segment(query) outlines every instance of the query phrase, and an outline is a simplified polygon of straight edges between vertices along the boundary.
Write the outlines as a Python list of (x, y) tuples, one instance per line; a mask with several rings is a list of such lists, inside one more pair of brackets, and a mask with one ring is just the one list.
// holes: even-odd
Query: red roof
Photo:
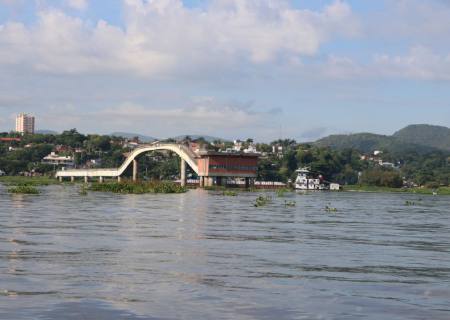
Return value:
[(0, 141), (3, 142), (10, 142), (15, 141), (20, 142), (21, 140), (21, 138), (14, 138), (6, 137), (2, 137), (1, 139), (0, 137)]

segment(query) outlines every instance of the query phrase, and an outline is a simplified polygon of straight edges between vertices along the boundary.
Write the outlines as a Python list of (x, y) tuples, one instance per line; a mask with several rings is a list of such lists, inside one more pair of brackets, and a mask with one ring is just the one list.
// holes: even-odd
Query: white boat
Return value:
[(295, 189), (300, 190), (325, 190), (326, 188), (325, 186), (319, 178), (313, 178), (309, 169), (307, 168), (303, 168), (296, 170), (297, 174), (298, 174), (295, 182)]

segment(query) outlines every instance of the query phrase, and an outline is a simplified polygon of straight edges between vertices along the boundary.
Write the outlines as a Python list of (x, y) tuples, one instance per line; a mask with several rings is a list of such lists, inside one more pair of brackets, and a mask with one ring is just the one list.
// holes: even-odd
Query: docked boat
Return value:
[(308, 168), (303, 168), (296, 170), (297, 174), (297, 177), (295, 181), (295, 189), (300, 190), (326, 190), (326, 187), (322, 180), (322, 176), (316, 177), (314, 177)]

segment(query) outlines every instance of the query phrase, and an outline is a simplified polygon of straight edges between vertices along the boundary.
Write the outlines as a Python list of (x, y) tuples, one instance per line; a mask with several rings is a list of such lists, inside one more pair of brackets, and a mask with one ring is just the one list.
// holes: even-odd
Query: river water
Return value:
[[(0, 319), (278, 319), (450, 319), (450, 197), (364, 193), (329, 193), (293, 194), (281, 199), (274, 194), (272, 203), (264, 207), (254, 207), (253, 202), (259, 193), (241, 193), (234, 198), (202, 190), (193, 190), (181, 195), (120, 195), (101, 193), (78, 194), (78, 186), (48, 186), (37, 196), (10, 195), (0, 186)], [(325, 212), (326, 205), (337, 208), (338, 212)], [(297, 202), (295, 207), (285, 206), (285, 200)], [(413, 201), (415, 205), (407, 206), (405, 201)]]

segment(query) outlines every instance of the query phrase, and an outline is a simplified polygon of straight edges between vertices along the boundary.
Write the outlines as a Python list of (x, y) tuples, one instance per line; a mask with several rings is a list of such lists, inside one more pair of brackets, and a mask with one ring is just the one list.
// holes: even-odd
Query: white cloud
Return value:
[(386, 38), (397, 40), (402, 39), (403, 41), (424, 42), (424, 41), (437, 43), (447, 39), (450, 28), (450, 2), (447, 0), (388, 0), (386, 8), (382, 14), (373, 14), (369, 23), (372, 35), (381, 35)]
[(269, 126), (273, 115), (268, 111), (253, 111), (252, 106), (221, 102), (213, 98), (192, 98), (185, 103), (190, 106), (184, 107), (175, 107), (147, 105), (128, 102), (94, 111), (80, 113), (78, 108), (73, 105), (58, 105), (37, 114), (40, 128), (50, 128), (58, 130), (62, 130), (72, 127), (76, 127), (85, 132), (91, 128), (95, 128), (95, 132), (101, 132), (108, 133), (114, 131), (129, 130), (162, 137), (187, 133), (216, 134), (227, 136), (240, 132), (250, 131), (257, 134), (262, 134), (258, 129), (262, 126)]
[(358, 62), (350, 57), (330, 55), (325, 63), (315, 66), (308, 66), (304, 68), (313, 73), (317, 76), (335, 79), (380, 78), (397, 78), (419, 80), (431, 80), (450, 81), (450, 54), (439, 54), (435, 52), (430, 48), (423, 46), (415, 46), (410, 48), (408, 52), (404, 54), (375, 54), (370, 62), (364, 64)]
[[(339, 0), (317, 12), (295, 9), (286, 1), (246, 0), (215, 0), (205, 9), (190, 9), (184, 6), (180, 0), (124, 0), (126, 21), (124, 29), (100, 20), (94, 27), (87, 22), (55, 9), (47, 9), (38, 13), (38, 22), (32, 26), (11, 22), (0, 26), (0, 64), (18, 64), (32, 67), (40, 71), (59, 73), (126, 72), (148, 76), (164, 76), (182, 73), (195, 73), (200, 68), (225, 68), (245, 63), (256, 65), (276, 62), (279, 57), (298, 57), (315, 55), (323, 43), (336, 35), (353, 36), (358, 32), (358, 25), (348, 4)], [(68, 4), (81, 9), (86, 5), (87, 1), (73, 0)]]
[(85, 10), (88, 6), (88, 0), (67, 0), (66, 2), (68, 6), (69, 6), (75, 9), (80, 10)]
[[(121, 122), (125, 121), (131, 124), (145, 125), (151, 118), (151, 123), (162, 124), (172, 130), (201, 129), (217, 130), (224, 129), (238, 129), (245, 125), (250, 125), (255, 123), (261, 121), (264, 114), (251, 112), (243, 108), (227, 104), (216, 104), (215, 103), (196, 104), (191, 107), (181, 108), (151, 108), (130, 103), (126, 103), (118, 107), (104, 109), (92, 115), (95, 117), (113, 119), (120, 119)], [(224, 120), (229, 118), (229, 121)]]
[(435, 53), (429, 48), (421, 46), (412, 47), (407, 55), (398, 55), (394, 56), (385, 54), (376, 56), (375, 61), (375, 66), (379, 73), (384, 76), (390, 76), (415, 79), (424, 80), (450, 80), (450, 54), (444, 55), (440, 55)]

